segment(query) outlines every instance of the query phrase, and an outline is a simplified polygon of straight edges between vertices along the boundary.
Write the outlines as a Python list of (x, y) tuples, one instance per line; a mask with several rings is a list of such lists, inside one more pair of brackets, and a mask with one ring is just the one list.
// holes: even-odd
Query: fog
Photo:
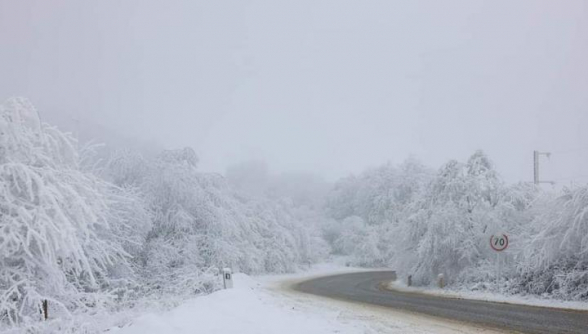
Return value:
[(484, 149), (508, 182), (532, 180), (532, 150), (552, 151), (551, 160), (542, 160), (543, 178), (564, 183), (588, 180), (588, 29), (588, 2), (584, 1), (287, 1), (32, 1), (0, 0), (0, 101), (14, 95), (29, 97), (44, 117), (84, 136), (95, 136), (105, 140), (117, 136), (149, 148), (192, 146), (200, 156), (201, 170), (223, 172), (234, 163), (249, 160), (265, 161), (273, 172), (311, 171), (331, 180), (389, 161), (400, 162), (412, 154), (435, 168), (452, 158), (464, 160), (477, 149)]

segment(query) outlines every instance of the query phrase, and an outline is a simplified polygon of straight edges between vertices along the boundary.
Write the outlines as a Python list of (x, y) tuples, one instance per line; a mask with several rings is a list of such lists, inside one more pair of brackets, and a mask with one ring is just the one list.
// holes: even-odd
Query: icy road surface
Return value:
[(110, 333), (123, 334), (142, 334), (191, 333), (222, 334), (226, 333), (253, 334), (325, 334), (329, 333), (356, 334), (388, 333), (393, 334), (431, 334), (500, 333), (495, 331), (469, 326), (458, 323), (389, 310), (383, 308), (339, 301), (300, 293), (291, 289), (292, 284), (311, 278), (307, 275), (278, 276), (254, 278), (238, 274), (234, 276), (235, 288), (195, 299), (171, 311), (159, 314), (146, 314), (124, 327), (111, 330)]
[(579, 310), (569, 310), (521, 305), (442, 297), (418, 293), (388, 290), (384, 288), (387, 282), (397, 279), (395, 273), (387, 271), (346, 274), (328, 277), (323, 277), (298, 284), (295, 288), (300, 291), (323, 296), (377, 305), (472, 323), (482, 326), (530, 334), (565, 333), (575, 334), (588, 333), (588, 312)]

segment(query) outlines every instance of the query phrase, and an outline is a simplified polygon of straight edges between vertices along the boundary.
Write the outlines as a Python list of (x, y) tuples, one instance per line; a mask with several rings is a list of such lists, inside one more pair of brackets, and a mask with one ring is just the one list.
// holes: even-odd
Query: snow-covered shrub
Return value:
[(97, 308), (108, 303), (113, 296), (102, 292), (115, 283), (111, 277), (111, 270), (115, 267), (121, 268), (127, 266), (127, 254), (119, 243), (112, 225), (118, 222), (117, 212), (109, 210), (110, 187), (106, 182), (80, 170), (78, 152), (73, 138), (42, 122), (33, 106), (25, 99), (11, 99), (0, 107), (0, 322), (14, 324), (39, 317), (39, 306), (42, 300), (48, 300), (53, 312), (66, 313), (81, 309)]
[(533, 221), (533, 229), (536, 233), (529, 235), (519, 261), (518, 268), (520, 272), (518, 279), (522, 291), (537, 294), (547, 293), (560, 298), (567, 299), (584, 300), (588, 299), (588, 185), (571, 190), (565, 190), (565, 193), (541, 208), (541, 214), (537, 215)]
[(152, 217), (146, 206), (141, 194), (137, 188), (129, 187), (122, 187), (110, 186), (107, 193), (109, 212), (112, 218), (116, 223), (111, 224), (112, 235), (115, 241), (122, 246), (126, 253), (130, 255), (130, 260), (134, 267), (141, 264), (143, 248), (148, 234), (152, 228)]
[(106, 179), (118, 186), (123, 187), (140, 187), (145, 177), (148, 170), (148, 164), (147, 162), (140, 153), (127, 149), (117, 150), (111, 155), (106, 167), (104, 169), (103, 173)]

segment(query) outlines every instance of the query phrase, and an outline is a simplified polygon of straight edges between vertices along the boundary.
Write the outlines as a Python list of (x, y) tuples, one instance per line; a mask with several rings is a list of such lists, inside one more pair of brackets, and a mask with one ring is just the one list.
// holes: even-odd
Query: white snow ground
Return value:
[(491, 330), (467, 326), (459, 323), (447, 321), (365, 305), (349, 303), (301, 294), (288, 288), (291, 284), (301, 280), (327, 273), (343, 272), (352, 270), (330, 265), (324, 265), (302, 274), (275, 276), (252, 278), (242, 274), (234, 275), (235, 289), (220, 291), (207, 296), (196, 298), (170, 311), (158, 314), (152, 313), (141, 316), (122, 328), (111, 329), (110, 333), (123, 334), (207, 333), (212, 334), (236, 333), (243, 334), (295, 334), (324, 334), (329, 333), (360, 334), (384, 333), (397, 334), (411, 334), (498, 333)]
[(584, 302), (566, 301), (544, 298), (533, 296), (507, 295), (488, 292), (476, 291), (454, 290), (443, 290), (436, 287), (408, 287), (405, 282), (399, 280), (388, 284), (388, 289), (407, 292), (416, 292), (420, 293), (440, 296), (450, 298), (467, 299), (502, 303), (523, 305), (544, 307), (573, 310), (588, 310), (588, 303)]

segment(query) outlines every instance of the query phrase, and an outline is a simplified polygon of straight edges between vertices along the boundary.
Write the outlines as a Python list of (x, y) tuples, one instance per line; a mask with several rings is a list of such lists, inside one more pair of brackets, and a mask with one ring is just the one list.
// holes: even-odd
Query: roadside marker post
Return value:
[(443, 289), (445, 286), (445, 275), (443, 274), (439, 274), (437, 278), (438, 283), (438, 287), (441, 289)]
[(223, 277), (224, 289), (232, 289), (233, 287), (233, 283), (232, 270), (229, 268), (224, 268), (223, 271)]
[(48, 300), (44, 299), (46, 300), (42, 300), (41, 306), (41, 310), (42, 320), (48, 320)]

